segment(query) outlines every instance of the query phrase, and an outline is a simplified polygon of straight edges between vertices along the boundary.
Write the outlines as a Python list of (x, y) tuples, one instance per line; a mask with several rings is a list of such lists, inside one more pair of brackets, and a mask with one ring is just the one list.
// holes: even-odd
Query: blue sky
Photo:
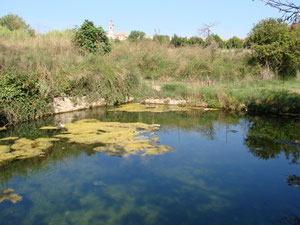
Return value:
[(184, 0), (149, 0), (145, 1), (137, 0), (40, 0), (0, 0), (0, 17), (10, 13), (18, 14), (35, 29), (40, 32), (45, 32), (49, 30), (72, 28), (76, 25), (80, 25), (86, 19), (92, 20), (96, 25), (101, 26), (108, 31), (108, 24), (111, 19), (114, 21), (116, 32), (122, 30), (128, 33), (133, 30), (142, 30), (148, 35), (153, 35), (155, 29), (160, 31), (160, 34), (167, 34), (171, 36), (175, 33), (181, 36), (191, 36), (198, 35), (198, 31), (204, 24), (213, 23), (215, 24), (211, 31), (225, 38), (229, 38), (233, 36), (246, 37), (251, 28), (262, 19), (270, 17), (281, 17), (281, 14), (277, 10), (265, 5), (258, 0)]

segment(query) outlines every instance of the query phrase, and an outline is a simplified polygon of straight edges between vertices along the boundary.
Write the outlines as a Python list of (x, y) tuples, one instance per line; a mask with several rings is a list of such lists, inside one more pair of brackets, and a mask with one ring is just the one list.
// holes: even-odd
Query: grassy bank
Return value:
[(285, 81), (274, 79), (270, 80), (261, 80), (239, 81), (232, 83), (221, 82), (208, 86), (202, 86), (198, 84), (174, 83), (162, 83), (158, 84), (162, 87), (159, 95), (162, 97), (170, 97), (174, 98), (187, 99), (190, 104), (211, 107), (223, 108), (224, 110), (237, 111), (235, 110), (247, 111), (251, 113), (272, 113), (276, 114), (285, 113), (299, 114), (300, 110), (300, 95), (299, 90), (300, 84), (300, 80), (291, 80)]
[[(108, 55), (98, 54), (83, 54), (73, 45), (72, 40), (73, 31), (53, 31), (46, 34), (38, 34), (33, 37), (26, 33), (0, 28), (0, 114), (2, 123), (10, 123), (35, 118), (53, 111), (51, 103), (55, 97), (74, 97), (87, 96), (89, 101), (104, 97), (109, 104), (123, 103), (127, 95), (140, 99), (152, 96), (184, 98), (193, 103), (206, 102), (209, 106), (238, 109), (244, 104), (252, 111), (259, 112), (299, 112), (299, 95), (290, 92), (300, 89), (299, 78), (285, 82), (284, 89), (281, 81), (274, 78), (272, 73), (268, 73), (251, 60), (251, 53), (246, 50), (222, 50), (213, 45), (206, 48), (195, 46), (176, 48), (150, 40), (135, 42), (128, 41), (112, 43), (112, 51)], [(163, 88), (159, 93), (150, 87), (154, 84), (160, 84)]]

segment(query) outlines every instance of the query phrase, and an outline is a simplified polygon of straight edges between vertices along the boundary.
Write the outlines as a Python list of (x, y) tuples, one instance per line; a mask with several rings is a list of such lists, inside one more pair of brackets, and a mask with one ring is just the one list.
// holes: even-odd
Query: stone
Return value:
[(69, 98), (65, 98), (57, 97), (59, 98), (54, 98), (53, 103), (54, 113), (58, 113), (69, 112), (78, 110), (87, 109), (91, 107), (105, 106), (106, 104), (104, 97), (95, 102), (89, 103), (85, 95), (84, 97), (78, 98), (76, 100), (74, 104), (73, 101)]

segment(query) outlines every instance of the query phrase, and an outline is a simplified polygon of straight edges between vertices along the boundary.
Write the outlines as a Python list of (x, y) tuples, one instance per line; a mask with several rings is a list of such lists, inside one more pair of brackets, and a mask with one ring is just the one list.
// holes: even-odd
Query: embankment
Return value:
[[(55, 31), (30, 37), (28, 34), (16, 31), (0, 30), (0, 120), (2, 124), (11, 123), (33, 119), (48, 114), (62, 112), (52, 105), (58, 99), (71, 99), (67, 104), (62, 100), (61, 105), (84, 104), (77, 109), (88, 108), (94, 104), (99, 105), (105, 104), (112, 105), (123, 103), (130, 97), (139, 102), (149, 98), (185, 100), (189, 104), (197, 105), (202, 104), (208, 107), (215, 107), (233, 110), (239, 110), (247, 108), (256, 113), (296, 113), (300, 111), (300, 103), (299, 96), (295, 91), (300, 89), (299, 77), (286, 81), (284, 85), (271, 73), (266, 73), (260, 65), (252, 61), (251, 52), (242, 50), (225, 51), (208, 47), (192, 46), (178, 48), (148, 40), (133, 43), (128, 41), (112, 44), (112, 52), (106, 55), (98, 54), (82, 54), (72, 43), (72, 31)], [(84, 97), (84, 103), (80, 102)], [(157, 86), (153, 90), (152, 86)]]

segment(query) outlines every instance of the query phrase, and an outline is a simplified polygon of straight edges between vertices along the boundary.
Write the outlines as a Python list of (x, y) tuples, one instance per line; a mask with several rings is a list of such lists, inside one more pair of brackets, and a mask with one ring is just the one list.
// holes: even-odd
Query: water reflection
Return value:
[(300, 124), (299, 120), (287, 119), (269, 119), (269, 120), (258, 118), (254, 118), (250, 127), (247, 133), (247, 137), (245, 139), (245, 143), (251, 153), (255, 156), (261, 159), (273, 159), (278, 158), (280, 154), (284, 153), (287, 160), (289, 160), (291, 164), (298, 164), (299, 159), (300, 155)]
[(198, 111), (167, 113), (141, 113), (107, 112), (100, 108), (92, 110), (65, 114), (21, 125), (0, 134), (0, 138), (8, 136), (15, 136), (33, 139), (41, 137), (52, 137), (59, 134), (60, 130), (38, 130), (43, 126), (55, 126), (86, 118), (94, 118), (102, 121), (137, 122), (152, 124), (161, 124), (161, 130), (156, 133), (160, 138), (160, 144), (170, 146), (175, 150), (164, 155), (142, 157), (138, 154), (124, 157), (115, 157), (93, 152), (94, 145), (73, 144), (63, 140), (55, 142), (44, 158), (35, 158), (9, 163), (0, 168), (0, 190), (12, 189), (23, 198), (15, 204), (6, 200), (0, 203), (0, 224), (149, 224), (279, 224), (296, 224), (299, 214), (299, 188), (289, 186), (288, 176), (299, 176), (297, 172), (299, 160), (299, 146), (297, 142), (300, 138), (300, 121), (290, 118), (263, 118), (217, 112), (202, 112)]

